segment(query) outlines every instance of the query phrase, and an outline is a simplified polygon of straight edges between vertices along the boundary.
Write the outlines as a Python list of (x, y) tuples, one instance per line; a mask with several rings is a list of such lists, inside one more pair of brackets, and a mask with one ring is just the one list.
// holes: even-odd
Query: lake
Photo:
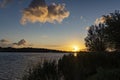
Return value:
[(0, 80), (21, 80), (21, 78), (28, 68), (29, 68), (37, 63), (42, 62), (45, 60), (53, 60), (53, 59), (57, 60), (61, 58), (64, 54), (68, 54), (66, 53), (62, 54), (64, 53), (18, 53), (8, 52), (10, 53), (4, 52), (6, 53), (0, 52)]

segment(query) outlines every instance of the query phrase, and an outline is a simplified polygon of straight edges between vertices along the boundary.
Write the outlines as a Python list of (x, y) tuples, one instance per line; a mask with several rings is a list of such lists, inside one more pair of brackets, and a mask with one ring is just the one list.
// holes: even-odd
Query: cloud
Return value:
[(18, 44), (19, 45), (24, 45), (28, 42), (27, 41), (23, 39), (19, 41)]
[(21, 40), (17, 43), (13, 43), (13, 44), (18, 46), (22, 46), (27, 44), (27, 41), (23, 39)]
[(83, 16), (80, 16), (81, 21), (83, 18)]
[(101, 18), (97, 18), (95, 22), (95, 25), (101, 24), (105, 23), (106, 19), (105, 17), (99, 17)]
[(22, 13), (21, 24), (26, 24), (27, 22), (36, 23), (34, 22), (46, 23), (47, 22), (52, 23), (59, 22), (59, 23), (63, 21), (63, 19), (67, 18), (70, 14), (70, 12), (66, 10), (65, 5), (66, 4), (56, 4), (54, 3), (50, 5), (47, 5), (45, 2), (45, 0), (32, 0), (32, 1), (28, 8), (25, 8)]
[(29, 42), (24, 39), (21, 40), (16, 43), (13, 43), (8, 40), (4, 39), (1, 39), (0, 42), (0, 47), (11, 47), (18, 48), (25, 47), (29, 47), (33, 46), (33, 45), (29, 43)]
[(90, 28), (90, 26), (86, 26), (88, 27), (84, 28), (88, 31)]
[(16, 48), (29, 47), (33, 46), (33, 44), (31, 44), (27, 41), (24, 39), (22, 39), (16, 43), (12, 43), (12, 47)]
[(10, 47), (11, 45), (9, 40), (5, 39), (1, 39), (0, 42), (0, 47)]
[(8, 43), (10, 41), (6, 39), (1, 39), (0, 42), (3, 43)]

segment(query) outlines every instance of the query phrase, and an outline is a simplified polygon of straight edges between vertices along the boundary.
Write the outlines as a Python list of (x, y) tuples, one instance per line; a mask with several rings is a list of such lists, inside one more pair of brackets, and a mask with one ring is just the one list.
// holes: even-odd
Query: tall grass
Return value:
[(76, 57), (73, 55), (72, 54), (68, 55), (64, 55), (63, 58), (59, 59), (58, 63), (54, 62), (56, 61), (49, 62), (45, 62), (42, 64), (38, 64), (37, 66), (30, 69), (29, 70), (28, 74), (23, 77), (23, 80), (120, 80), (120, 54), (118, 53), (108, 53), (104, 52), (98, 53), (93, 52), (89, 53), (79, 53)]

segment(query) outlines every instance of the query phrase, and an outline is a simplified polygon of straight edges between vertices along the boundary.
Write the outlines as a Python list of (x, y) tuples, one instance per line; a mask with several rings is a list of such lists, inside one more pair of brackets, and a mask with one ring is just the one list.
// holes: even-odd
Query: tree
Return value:
[(101, 24), (97, 25), (93, 25), (89, 27), (88, 33), (86, 38), (85, 39), (85, 44), (88, 50), (91, 51), (105, 51), (106, 49), (106, 44), (105, 39), (104, 28), (105, 30), (104, 24)]
[(114, 13), (110, 13), (109, 15), (105, 15), (103, 16), (105, 19), (105, 24), (106, 26), (105, 33), (107, 36), (107, 42), (110, 42), (108, 43), (114, 45), (114, 48), (118, 51), (120, 51), (120, 12), (116, 10)]

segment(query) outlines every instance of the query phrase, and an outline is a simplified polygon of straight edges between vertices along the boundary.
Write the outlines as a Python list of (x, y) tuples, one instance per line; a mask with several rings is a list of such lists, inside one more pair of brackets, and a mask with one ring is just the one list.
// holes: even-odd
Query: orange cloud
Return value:
[(50, 5), (46, 5), (45, 1), (43, 0), (33, 0), (29, 6), (28, 8), (24, 9), (22, 13), (21, 24), (26, 24), (28, 22), (34, 23), (37, 22), (45, 23), (46, 22), (52, 23), (59, 22), (59, 23), (63, 21), (63, 19), (67, 18), (70, 14), (69, 11), (67, 11), (64, 4), (56, 4), (54, 3)]
[(106, 19), (105, 17), (99, 17), (101, 18), (97, 18), (95, 22), (95, 25), (97, 25), (101, 23), (101, 24), (105, 23)]

